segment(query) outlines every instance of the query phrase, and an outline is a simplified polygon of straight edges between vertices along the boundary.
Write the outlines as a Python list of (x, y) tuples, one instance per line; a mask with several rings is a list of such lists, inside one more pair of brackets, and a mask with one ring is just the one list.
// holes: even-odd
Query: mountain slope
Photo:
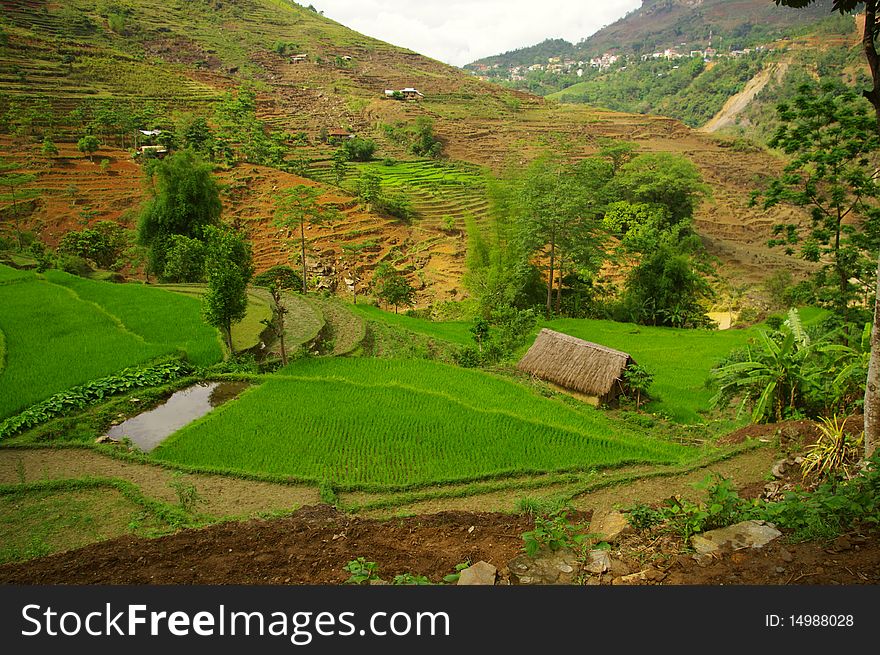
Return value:
[[(539, 98), (484, 83), (452, 67), (356, 33), (305, 8), (282, 0), (171, 1), (141, 0), (69, 0), (49, 4), (35, 0), (0, 0), (0, 131), (3, 150), (22, 156), (22, 169), (39, 174), (34, 186), (43, 190), (28, 223), (46, 242), (55, 243), (64, 231), (107, 218), (130, 224), (144, 195), (142, 170), (130, 160), (125, 139), (107, 137), (96, 159), (109, 161), (106, 171), (77, 154), (75, 142), (84, 130), (82, 111), (97, 112), (107, 104), (154, 110), (150, 125), (131, 126), (169, 128), (184, 111), (209, 118), (225, 93), (248, 84), (257, 91), (257, 114), (267, 127), (288, 134), (289, 159), (303, 162), (303, 172), (320, 182), (245, 162), (223, 171), (225, 216), (250, 229), (260, 268), (288, 261), (291, 250), (284, 234), (274, 224), (274, 196), (284, 187), (303, 182), (324, 187), (326, 201), (342, 205), (346, 218), (336, 225), (310, 230), (311, 263), (342, 291), (350, 268), (343, 259), (342, 244), (369, 243), (363, 252), (364, 282), (377, 262), (390, 261), (407, 270), (419, 290), (420, 304), (460, 296), (465, 249), (460, 219), (470, 213), (481, 221), (487, 211), (482, 171), (499, 171), (561, 146), (583, 155), (596, 152), (602, 138), (627, 139), (646, 150), (679, 152), (694, 159), (716, 191), (714, 200), (701, 207), (697, 221), (705, 237), (733, 265), (758, 278), (792, 261), (763, 247), (773, 224), (783, 221), (783, 209), (769, 214), (747, 207), (757, 177), (780, 166), (764, 153), (732, 153), (715, 140), (693, 133), (677, 121), (548, 104)], [(363, 166), (353, 166), (341, 189), (333, 186), (326, 167), (336, 147), (320, 141), (320, 131), (341, 128), (377, 140), (377, 158), (394, 158), (401, 166), (370, 165), (391, 186), (409, 195), (417, 212), (411, 224), (361, 210), (349, 192)], [(411, 126), (420, 116), (432, 120), (449, 162), (440, 165), (414, 157), (394, 136), (398, 126)], [(416, 86), (426, 96), (416, 103), (385, 99), (384, 90)], [(55, 157), (40, 155), (39, 143), (45, 135), (57, 140), (61, 153)], [(458, 222), (454, 230), (445, 229), (446, 216)], [(293, 54), (307, 54), (305, 62), (294, 63)]]

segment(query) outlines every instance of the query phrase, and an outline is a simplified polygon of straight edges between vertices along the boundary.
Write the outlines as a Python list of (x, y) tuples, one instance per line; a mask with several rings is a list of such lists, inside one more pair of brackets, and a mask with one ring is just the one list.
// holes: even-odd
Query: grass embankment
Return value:
[[(650, 391), (652, 400), (647, 406), (648, 410), (668, 417), (678, 423), (690, 424), (704, 422), (710, 409), (710, 400), (715, 391), (705, 386), (712, 368), (726, 357), (732, 350), (746, 346), (765, 326), (759, 325), (745, 329), (720, 330), (698, 330), (655, 327), (593, 319), (558, 319), (540, 324), (533, 333), (544, 327), (629, 353), (637, 363), (648, 368), (656, 377)], [(374, 306), (362, 304), (350, 308), (371, 320), (460, 346), (475, 344), (470, 329), (472, 323), (465, 321), (437, 322), (384, 311)], [(808, 326), (826, 315), (822, 309), (806, 308), (800, 310), (802, 321)], [(532, 343), (531, 338), (515, 355), (515, 359), (521, 357)]]
[[(272, 319), (272, 309), (267, 299), (255, 289), (250, 289), (248, 293), (248, 304), (246, 316), (241, 322), (233, 324), (232, 331), (233, 348), (237, 351), (248, 350), (258, 345), (261, 341), (260, 337), (266, 326), (262, 321)], [(159, 288), (164, 291), (171, 291), (176, 294), (200, 300), (208, 288), (203, 284), (178, 284), (176, 285), (160, 285)]]
[(472, 323), (465, 321), (450, 321), (442, 322), (408, 316), (386, 311), (372, 305), (361, 303), (356, 305), (348, 305), (348, 309), (360, 315), (366, 319), (379, 322), (431, 338), (459, 345), (473, 345), (473, 339), (469, 330)]
[(347, 360), (298, 361), (260, 386), (177, 433), (153, 452), (153, 456), (166, 462), (210, 468), (285, 475), (311, 482), (328, 481), (342, 489), (384, 490), (555, 471), (608, 467), (637, 462), (669, 463), (679, 461), (693, 451), (677, 445), (638, 436), (614, 424), (600, 412), (588, 407), (577, 409), (533, 394), (528, 389), (488, 374), (425, 361)]
[[(0, 286), (0, 329), (5, 335), (5, 365), (0, 373), (0, 420), (55, 393), (163, 355), (183, 351), (197, 364), (210, 364), (222, 358), (222, 351), (217, 332), (201, 321), (199, 302), (159, 290), (137, 285), (116, 285), (80, 279), (52, 270), (43, 280), (33, 276)], [(0, 267), (3, 274), (9, 277), (8, 271)]]

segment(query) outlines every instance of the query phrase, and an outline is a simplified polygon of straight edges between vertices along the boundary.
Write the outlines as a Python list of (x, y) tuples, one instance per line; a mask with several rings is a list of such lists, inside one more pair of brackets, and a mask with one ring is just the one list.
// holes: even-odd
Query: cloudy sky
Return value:
[(562, 38), (575, 43), (616, 20), (641, 4), (641, 0), (310, 0), (313, 5), (326, 16), (359, 32), (457, 66), (461, 66), (480, 58), (535, 44), (549, 38)]

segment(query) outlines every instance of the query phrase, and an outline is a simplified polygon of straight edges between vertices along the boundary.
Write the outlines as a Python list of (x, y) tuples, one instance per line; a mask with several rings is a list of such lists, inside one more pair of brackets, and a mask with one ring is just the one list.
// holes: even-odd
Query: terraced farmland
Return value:
[[(358, 176), (368, 171), (379, 176), (384, 191), (392, 193), (400, 193), (411, 201), (417, 220), (427, 226), (440, 228), (447, 216), (456, 221), (459, 228), (463, 228), (463, 220), (467, 215), (479, 220), (487, 215), (489, 206), (486, 190), (486, 173), (478, 167), (464, 164), (453, 165), (431, 160), (397, 162), (391, 165), (380, 162), (363, 163), (355, 166)], [(315, 163), (312, 172), (314, 177), (328, 184), (334, 183), (333, 174), (327, 161)], [(355, 182), (347, 181), (343, 185), (354, 190)], [(357, 179), (353, 173), (350, 180)]]
[(387, 490), (554, 471), (585, 470), (641, 462), (676, 462), (688, 456), (688, 448), (636, 435), (614, 425), (597, 410), (569, 408), (558, 401), (544, 399), (515, 384), (483, 373), (427, 362), (389, 362), (366, 360), (334, 360), (297, 364), (176, 434), (154, 451), (153, 456), (166, 462), (215, 469), (284, 476), (311, 482), (328, 481), (340, 489)]
[[(199, 303), (195, 300), (138, 285), (115, 285), (81, 279), (55, 271), (42, 280), (33, 275), (0, 286), (0, 329), (5, 335), (5, 365), (0, 372), (0, 418), (6, 417), (57, 392), (165, 354), (184, 351), (197, 363), (209, 364), (222, 358), (222, 349), (216, 332), (201, 320)], [(14, 276), (8, 267), (0, 265), (0, 275), (7, 280)]]

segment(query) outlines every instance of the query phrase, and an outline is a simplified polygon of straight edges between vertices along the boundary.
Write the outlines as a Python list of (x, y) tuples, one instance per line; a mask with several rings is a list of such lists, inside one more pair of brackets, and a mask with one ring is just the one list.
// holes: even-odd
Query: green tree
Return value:
[(197, 117), (186, 112), (175, 116), (175, 140), (182, 148), (190, 148), (205, 157), (214, 158), (215, 134), (204, 117)]
[(490, 325), (488, 321), (482, 317), (478, 317), (469, 329), (475, 342), (477, 343), (479, 351), (482, 353), (483, 349), (483, 345), (489, 337), (490, 329)]
[(433, 122), (429, 117), (421, 116), (416, 119), (413, 129), (413, 138), (410, 149), (413, 154), (420, 156), (436, 158), (442, 154), (443, 147), (443, 143), (434, 133), (434, 127)]
[(78, 150), (86, 154), (91, 162), (93, 158), (94, 153), (98, 151), (100, 147), (100, 141), (95, 135), (87, 134), (79, 139), (77, 143)]
[(415, 291), (403, 274), (387, 262), (383, 262), (375, 269), (373, 283), (377, 297), (389, 304), (394, 306), (396, 314), (399, 306), (413, 306)]
[(192, 151), (182, 151), (162, 160), (154, 160), (148, 170), (152, 196), (145, 204), (141, 212), (138, 230), (138, 243), (149, 248), (149, 271), (161, 276), (165, 269), (166, 254), (171, 236), (177, 234), (204, 240), (204, 232), (207, 227), (218, 224), (222, 208), (219, 193), (219, 187), (211, 172), (211, 166), (202, 162)]
[(641, 406), (642, 396), (646, 395), (654, 380), (654, 374), (644, 366), (633, 364), (626, 368), (622, 375), (622, 379), (629, 391), (634, 391), (636, 394), (636, 410)]
[(332, 168), (336, 185), (340, 187), (348, 171), (348, 167), (347, 163), (349, 159), (346, 153), (343, 149), (338, 149), (334, 154)]
[(161, 276), (164, 281), (190, 283), (203, 281), (205, 276), (206, 244), (202, 240), (179, 234), (172, 234), (167, 241), (168, 245), (165, 254), (165, 264)]
[(107, 269), (114, 268), (123, 252), (130, 244), (131, 240), (130, 233), (122, 226), (112, 221), (100, 221), (92, 227), (66, 233), (59, 243), (58, 250), (62, 253), (80, 257), (92, 263), (98, 268)]
[(558, 311), (561, 304), (562, 272), (569, 268), (590, 268), (595, 265), (601, 247), (598, 221), (606, 198), (604, 190), (611, 175), (611, 167), (607, 162), (593, 158), (572, 164), (544, 157), (535, 161), (516, 182), (515, 200), (513, 206), (516, 234), (522, 252), (531, 258), (538, 257), (545, 258), (548, 264), (545, 311), (548, 320), (553, 312), (552, 297), (556, 275), (559, 271), (559, 283), (556, 306)]
[(342, 149), (349, 161), (354, 161), (365, 162), (371, 160), (376, 149), (376, 143), (372, 140), (359, 137), (354, 137), (344, 141), (342, 145)]
[(273, 317), (269, 319), (264, 319), (263, 322), (279, 340), (282, 365), (287, 365), (288, 359), (285, 342), (285, 317), (288, 312), (287, 307), (283, 303), (285, 291), (296, 289), (301, 286), (301, 281), (298, 275), (288, 266), (275, 266), (254, 278), (253, 284), (267, 288), (273, 301)]
[(726, 406), (735, 396), (742, 395), (741, 410), (748, 403), (752, 403), (752, 421), (757, 423), (779, 421), (802, 406), (810, 385), (814, 383), (818, 371), (812, 365), (817, 346), (803, 328), (797, 310), (792, 309), (782, 330), (772, 333), (761, 331), (759, 348), (749, 348), (743, 361), (729, 363), (713, 370), (710, 378), (720, 389), (712, 400), (713, 405)]
[(205, 275), (207, 282), (207, 289), (203, 301), (203, 310), (206, 322), (221, 331), (230, 353), (234, 353), (231, 330), (233, 323), (240, 322), (246, 314), (247, 306), (247, 285), (253, 274), (251, 247), (239, 234), (229, 229), (211, 225), (204, 229), (207, 244), (205, 256)]
[(35, 189), (21, 189), (36, 180), (37, 176), (33, 174), (26, 174), (13, 172), (21, 167), (21, 164), (14, 162), (1, 162), (0, 167), (0, 187), (7, 189), (9, 193), (0, 196), (0, 200), (13, 202), (11, 212), (19, 250), (24, 247), (20, 219), (20, 210), (19, 201), (27, 200), (39, 196), (39, 191)]
[(689, 160), (682, 156), (670, 153), (650, 153), (640, 155), (621, 165), (612, 183), (612, 192), (615, 197), (635, 203), (643, 203), (663, 206), (669, 211), (669, 223), (674, 224), (692, 217), (695, 208), (703, 197), (708, 195), (709, 189), (702, 181), (699, 169)]
[(796, 224), (778, 225), (773, 229), (777, 237), (769, 244), (785, 246), (792, 255), (794, 245), (800, 243), (803, 257), (812, 262), (827, 261), (816, 280), (819, 297), (846, 321), (850, 313), (850, 306), (868, 281), (854, 285), (851, 280), (864, 278), (869, 273), (880, 239), (880, 209), (876, 200), (880, 191), (875, 179), (874, 169), (867, 164), (880, 147), (880, 136), (874, 119), (853, 91), (834, 83), (826, 83), (821, 86), (803, 85), (791, 105), (784, 103), (779, 105), (780, 127), (770, 143), (791, 157), (782, 176), (771, 181), (764, 194), (764, 207), (768, 208), (783, 202), (811, 208), (812, 227), (806, 239), (800, 239)]
[(276, 224), (289, 230), (298, 229), (300, 237), (300, 253), (302, 269), (302, 292), (307, 294), (307, 270), (305, 228), (305, 224), (316, 226), (334, 222), (340, 218), (341, 214), (336, 207), (319, 201), (323, 191), (319, 188), (302, 185), (297, 185), (281, 193), (276, 199)]
[[(872, 333), (871, 338), (870, 358), (864, 399), (865, 453), (866, 458), (871, 457), (880, 441), (880, 253), (878, 253)], [(877, 41), (880, 34), (880, 23), (878, 23), (878, 0), (833, 0), (832, 9), (844, 13), (855, 11), (864, 3), (865, 17), (862, 39), (862, 49), (870, 69), (872, 86), (869, 90), (863, 91), (863, 95), (874, 107), (877, 124), (880, 132), (880, 57), (877, 50)], [(796, 8), (808, 7), (815, 0), (776, 0), (776, 4)]]
[(53, 141), (48, 136), (44, 138), (41, 148), (41, 152), (44, 156), (49, 157), (53, 157), (57, 156), (59, 152), (57, 147)]
[(358, 198), (365, 206), (367, 212), (372, 211), (373, 206), (381, 201), (382, 195), (381, 179), (378, 174), (371, 171), (366, 171), (362, 173), (357, 182), (357, 194)]

